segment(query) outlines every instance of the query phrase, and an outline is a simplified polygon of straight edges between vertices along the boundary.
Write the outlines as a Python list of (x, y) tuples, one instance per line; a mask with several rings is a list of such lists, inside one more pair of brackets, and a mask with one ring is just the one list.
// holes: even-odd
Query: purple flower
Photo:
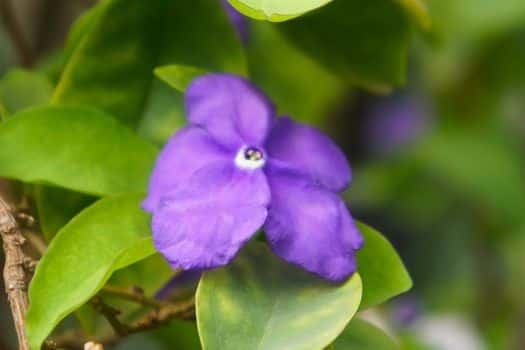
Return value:
[(411, 145), (415, 142), (431, 128), (431, 121), (426, 107), (422, 101), (410, 96), (395, 95), (389, 97), (373, 99), (373, 104), (366, 115), (366, 120), (364, 128), (364, 133), (368, 148), (372, 153), (379, 154), (390, 154)]
[(240, 248), (262, 227), (273, 251), (285, 260), (330, 280), (341, 281), (356, 271), (355, 252), (362, 246), (363, 240), (338, 193), (349, 185), (351, 175), (348, 163), (342, 152), (329, 138), (313, 128), (293, 121), (287, 117), (276, 118), (274, 107), (265, 95), (248, 81), (236, 76), (221, 74), (210, 74), (195, 79), (187, 89), (185, 100), (189, 125), (175, 134), (161, 152), (150, 180), (149, 193), (142, 206), (153, 215), (152, 226), (155, 246), (175, 268), (190, 269), (208, 269), (224, 265), (232, 260)]
[(394, 321), (401, 327), (408, 327), (414, 324), (417, 320), (423, 313), (423, 308), (420, 302), (415, 298), (411, 296), (405, 296), (400, 299), (394, 304), (393, 317)]
[(221, 0), (221, 3), (227, 13), (228, 17), (235, 28), (242, 42), (245, 43), (248, 41), (249, 33), (249, 23), (247, 17), (246, 17), (235, 9), (227, 0)]

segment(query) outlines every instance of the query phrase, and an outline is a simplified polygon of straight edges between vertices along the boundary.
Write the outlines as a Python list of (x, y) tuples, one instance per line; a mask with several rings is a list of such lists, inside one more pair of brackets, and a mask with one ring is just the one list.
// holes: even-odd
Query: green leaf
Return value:
[(244, 248), (234, 262), (226, 267), (204, 273), (196, 294), (197, 322), (203, 348), (207, 350), (224, 349), (295, 349), (321, 349), (333, 341), (351, 319), (357, 310), (361, 299), (361, 280), (358, 273), (343, 284), (334, 284), (321, 279), (283, 261), (273, 254), (265, 244), (253, 243)]
[(132, 126), (136, 124), (145, 103), (147, 86), (151, 81), (150, 76), (155, 63), (155, 47), (153, 43), (159, 28), (152, 21), (158, 8), (140, 1), (109, 1), (101, 1), (97, 10), (92, 10), (92, 14), (82, 18), (77, 30), (73, 32), (73, 39), (79, 40), (64, 70), (53, 97), (54, 104), (76, 104), (91, 105), (111, 113), (126, 124)]
[(107, 0), (101, 2), (75, 26), (70, 39), (71, 54), (53, 97), (53, 102), (57, 104), (84, 104), (96, 107), (112, 114), (129, 126), (136, 126), (144, 113), (149, 108), (150, 98), (156, 92), (152, 90), (153, 70), (157, 66), (171, 64), (181, 64), (237, 73), (245, 73), (245, 61), (240, 42), (219, 2), (206, 0), (186, 1), (144, 0)]
[(130, 130), (122, 126), (112, 117), (95, 109), (75, 107), (42, 107), (24, 111), (0, 125), (0, 176), (31, 182), (43, 182), (89, 194), (100, 195), (138, 191), (145, 191), (149, 175), (157, 153), (156, 148), (138, 137)]
[[(9, 72), (0, 82), (0, 101), (5, 101), (7, 107), (3, 114), (1, 110), (0, 111), (3, 115), (6, 120), (9, 113), (15, 113), (20, 111), (29, 107), (48, 104), (52, 96), (53, 86), (47, 77), (41, 73), (19, 69), (16, 69)], [(37, 188), (37, 193), (35, 197), (39, 215), (39, 223), (42, 230), (47, 239), (50, 239), (73, 215), (77, 213), (76, 208), (88, 201), (90, 198), (79, 200), (80, 196), (74, 194), (68, 197), (64, 189), (53, 189)], [(46, 199), (46, 204), (41, 206), (40, 198), (47, 193), (51, 194)]]
[[(186, 85), (190, 82), (191, 76), (199, 71), (205, 74), (206, 70), (190, 66), (176, 65), (167, 65), (156, 68), (154, 72), (158, 79), (153, 80), (152, 90), (146, 110), (137, 131), (139, 135), (151, 141), (160, 146), (164, 145), (174, 132), (185, 126), (187, 122), (186, 118), (183, 92), (185, 91)], [(179, 72), (174, 72), (172, 68), (176, 68)]]
[(152, 93), (150, 96), (148, 105), (137, 131), (140, 136), (151, 141), (158, 146), (164, 145), (171, 136), (178, 130), (186, 125), (187, 121), (185, 116), (184, 99), (183, 95), (158, 79), (153, 82)]
[[(334, 0), (302, 0), (298, 1), (266, 0), (229, 0), (230, 3), (240, 12), (247, 16), (260, 20), (266, 20), (276, 22), (285, 21), (299, 16), (305, 13), (323, 6)], [(425, 4), (420, 0), (395, 0), (405, 7), (408, 12), (421, 29), (429, 30), (432, 22)]]
[(0, 82), (0, 99), (6, 111), (11, 114), (15, 113), (23, 109), (33, 106), (44, 105), (48, 103), (51, 97), (53, 87), (50, 81), (43, 75), (36, 72), (20, 69), (14, 69), (5, 75)]
[(195, 323), (186, 321), (174, 320), (167, 325), (145, 333), (140, 333), (126, 337), (113, 349), (116, 350), (177, 350), (201, 350), (199, 339)]
[(95, 197), (89, 196), (79, 193), (66, 190), (62, 188), (47, 186), (37, 186), (35, 190), (34, 196), (38, 213), (39, 225), (48, 243), (64, 225), (74, 216), (83, 209), (95, 201)]
[(190, 66), (174, 65), (169, 65), (165, 66), (159, 67), (154, 70), (155, 75), (172, 87), (182, 93), (184, 93), (187, 87), (191, 82), (194, 79), (200, 75), (206, 74), (207, 72), (200, 68)]
[[(164, 57), (158, 62), (156, 66), (174, 65), (197, 67), (205, 71), (216, 72), (226, 72), (245, 76), (247, 71), (245, 56), (237, 34), (226, 15), (219, 1), (198, 0), (196, 1), (173, 1), (170, 5), (169, 13), (178, 14), (176, 20), (171, 15), (166, 19), (165, 32)], [(153, 83), (144, 115), (139, 127), (139, 133), (157, 143), (162, 144), (178, 129), (186, 123), (183, 96), (155, 78)], [(199, 18), (198, 22), (194, 18)]]
[(363, 284), (363, 296), (360, 308), (365, 309), (384, 302), (391, 298), (409, 290), (412, 286), (412, 281), (403, 263), (395, 250), (385, 237), (375, 230), (364, 224), (358, 222), (358, 227), (365, 240), (364, 246), (357, 254), (358, 270), (361, 276)]
[[(327, 115), (332, 111), (334, 105), (347, 96), (348, 88), (342, 79), (309, 57), (301, 50), (292, 45), (277, 29), (275, 25), (263, 22), (253, 22), (250, 29), (250, 43), (247, 49), (250, 65), (251, 79), (266, 92), (276, 104), (280, 114), (289, 114), (295, 119), (322, 127), (326, 120)], [(311, 87), (314, 80), (315, 88)]]
[(432, 19), (429, 12), (427, 7), (423, 0), (396, 0), (404, 7), (413, 20), (419, 27), (421, 29), (425, 31), (429, 31), (432, 26)]
[(333, 345), (333, 350), (395, 350), (400, 349), (400, 346), (383, 331), (375, 326), (361, 319), (355, 318), (350, 323), (342, 334), (336, 340)]
[(128, 266), (153, 254), (155, 250), (152, 243), (149, 225), (150, 220), (148, 215), (140, 209), (140, 202), (143, 198), (143, 194), (127, 194), (103, 199), (82, 212), (60, 231), (50, 245), (46, 253), (38, 265), (29, 290), (30, 305), (27, 316), (27, 335), (32, 349), (39, 349), (41, 344), (60, 320), (89, 300), (104, 284), (115, 270)]
[(511, 31), (521, 27), (525, 18), (525, 2), (518, 0), (503, 0), (495, 2), (490, 0), (464, 0), (460, 1), (452, 0), (425, 0), (438, 30), (449, 39), (454, 40), (459, 37), (463, 39), (476, 40), (483, 38), (488, 38), (497, 34)]
[[(157, 253), (132, 265), (126, 267), (115, 272), (108, 281), (107, 285), (129, 289), (139, 286), (146, 296), (154, 297), (156, 292), (161, 288), (172, 278), (175, 273), (164, 257)], [(112, 331), (110, 326), (105, 318), (94, 310), (90, 305), (85, 305), (75, 312), (75, 315), (79, 320), (83, 330), (91, 336), (98, 337), (103, 337)], [(131, 322), (136, 319), (137, 314), (144, 310), (143, 306), (132, 304), (127, 301), (103, 292), (102, 295), (105, 301), (111, 305), (122, 311), (119, 317), (124, 322)]]
[(307, 12), (320, 7), (332, 1), (333, 0), (297, 0), (293, 1), (271, 0), (228, 0), (237, 10), (247, 16), (260, 20), (265, 20), (277, 22), (288, 20), (301, 15)]
[(152, 338), (164, 345), (163, 349), (169, 349), (200, 350), (202, 349), (200, 344), (198, 332), (195, 323), (183, 321), (173, 320), (168, 326), (160, 328), (151, 333)]
[(377, 91), (388, 91), (393, 86), (398, 86), (404, 83), (406, 73), (407, 53), (411, 36), (411, 25), (406, 12), (397, 2), (390, 0), (335, 0), (334, 2), (311, 15), (302, 17), (296, 20), (280, 24), (279, 28), (293, 43), (317, 60), (328, 70), (352, 83)]
[[(238, 38), (220, 5), (213, 1), (172, 2), (156, 0), (146, 2), (135, 0), (105, 0), (87, 12), (73, 25), (65, 52), (67, 64), (54, 97), (54, 102), (58, 104), (88, 104), (113, 113), (119, 119), (131, 126), (139, 125), (139, 135), (160, 145), (185, 123), (182, 97), (153, 77), (153, 68), (159, 64), (182, 62), (201, 65), (210, 69), (240, 73), (245, 72), (245, 60)], [(80, 197), (76, 194), (48, 189), (39, 193), (40, 220), (51, 224), (43, 228), (48, 238), (89, 199)], [(43, 203), (54, 202), (59, 195), (71, 204), (68, 210), (47, 206)], [(197, 16), (203, 21), (194, 21)]]
[[(419, 74), (424, 75), (428, 85), (432, 84), (434, 90), (438, 89), (450, 93), (453, 88), (459, 89), (457, 93), (463, 99), (462, 83), (484, 73), (484, 69), (476, 64), (475, 60), (482, 58), (490, 59), (502, 50), (492, 48), (491, 43), (500, 41), (502, 36), (514, 32), (518, 34), (525, 20), (525, 2), (520, 0), (503, 0), (499, 1), (483, 0), (425, 0), (433, 19), (433, 30), (437, 35), (440, 41), (439, 49), (432, 47), (427, 50), (419, 50), (418, 54), (422, 56), (418, 59), (423, 65), (423, 71)], [(484, 97), (477, 97), (474, 103), (485, 104)], [(477, 81), (473, 86), (475, 90), (480, 88)], [(466, 98), (472, 93), (469, 88)], [(515, 73), (522, 72), (519, 67)], [(506, 48), (506, 44), (502, 43), (502, 48)], [(492, 50), (484, 53), (486, 49)], [(508, 67), (504, 63), (503, 67)], [(492, 85), (489, 90), (493, 89)]]

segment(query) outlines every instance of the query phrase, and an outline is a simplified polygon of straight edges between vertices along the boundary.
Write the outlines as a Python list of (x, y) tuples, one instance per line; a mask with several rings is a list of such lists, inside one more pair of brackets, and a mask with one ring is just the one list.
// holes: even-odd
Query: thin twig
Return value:
[(45, 341), (42, 346), (42, 350), (70, 349), (81, 349), (83, 345), (87, 340), (85, 333), (83, 331), (76, 329), (72, 329), (64, 332), (56, 336), (54, 339)]
[(91, 304), (97, 312), (104, 316), (115, 332), (117, 334), (121, 337), (125, 336), (129, 334), (129, 327), (118, 320), (118, 316), (121, 312), (117, 309), (110, 306), (102, 301), (101, 297), (95, 297), (91, 300)]
[(120, 298), (128, 300), (146, 306), (158, 309), (167, 304), (156, 300), (152, 298), (145, 297), (144, 291), (139, 288), (134, 287), (129, 289), (106, 285), (101, 291), (102, 294), (106, 294), (116, 296)]
[[(109, 306), (105, 305), (104, 307), (109, 307), (109, 310), (99, 310), (112, 325), (116, 333), (95, 342), (107, 345), (113, 345), (117, 343), (125, 336), (158, 328), (167, 324), (174, 319), (194, 320), (195, 300), (192, 298), (182, 302), (164, 304), (160, 309), (149, 312), (130, 325), (123, 324), (117, 318), (118, 311)], [(53, 350), (65, 348), (68, 349), (81, 349), (83, 344), (91, 340), (78, 333), (66, 333), (57, 337), (53, 340), (48, 340), (44, 345), (43, 349), (48, 350)]]
[(22, 29), (17, 20), (10, 0), (0, 0), (0, 17), (4, 24), (6, 29), (9, 33), (13, 43), (18, 53), (21, 62), (24, 67), (30, 67), (34, 64), (34, 59), (32, 51), (28, 42), (24, 36)]
[(130, 334), (150, 330), (166, 324), (176, 318), (189, 320), (194, 318), (195, 304), (194, 298), (193, 297), (188, 300), (166, 305), (160, 309), (152, 311), (141, 318), (130, 327), (129, 326)]
[(27, 280), (26, 273), (24, 266), (27, 260), (22, 249), (25, 240), (13, 215), (10, 207), (0, 196), (0, 232), (3, 242), (3, 247), (5, 254), (5, 263), (3, 275), (5, 285), (18, 339), (20, 350), (28, 350), (29, 347), (25, 331), (25, 316), (27, 311), (28, 301), (26, 289)]
[[(131, 325), (127, 327), (128, 335), (148, 331), (166, 325), (174, 319), (180, 319), (189, 320), (194, 318), (195, 303), (193, 298), (185, 301), (174, 304), (169, 304), (164, 306), (158, 310), (154, 310), (148, 313)], [(122, 338), (119, 334), (115, 334), (100, 341), (103, 345), (114, 345)]]

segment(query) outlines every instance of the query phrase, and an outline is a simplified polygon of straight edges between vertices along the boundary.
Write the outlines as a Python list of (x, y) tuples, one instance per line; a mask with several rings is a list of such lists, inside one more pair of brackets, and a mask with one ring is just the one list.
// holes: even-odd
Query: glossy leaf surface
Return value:
[(0, 125), (0, 176), (36, 183), (47, 183), (89, 194), (102, 195), (146, 190), (147, 181), (158, 150), (152, 145), (136, 136), (132, 131), (121, 125), (111, 116), (91, 108), (69, 107), (40, 107), (21, 112)]
[(365, 240), (363, 248), (357, 253), (358, 269), (363, 281), (363, 296), (360, 308), (365, 309), (383, 302), (408, 290), (412, 287), (412, 281), (403, 263), (398, 254), (388, 240), (378, 232), (365, 224), (358, 223), (359, 229)]
[(223, 268), (206, 272), (200, 282), (196, 296), (198, 328), (203, 348), (207, 350), (235, 349), (292, 349), (303, 350), (322, 349), (333, 341), (351, 319), (359, 306), (362, 291), (360, 275), (355, 274), (343, 284), (334, 284), (321, 279), (283, 261), (271, 252), (265, 244), (255, 243), (244, 248), (233, 263)]

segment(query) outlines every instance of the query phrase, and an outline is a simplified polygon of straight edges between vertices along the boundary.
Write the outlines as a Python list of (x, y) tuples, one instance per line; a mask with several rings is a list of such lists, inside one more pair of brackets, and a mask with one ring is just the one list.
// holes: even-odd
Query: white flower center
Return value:
[(235, 162), (236, 166), (242, 169), (250, 170), (254, 170), (260, 168), (265, 165), (265, 160), (263, 152), (257, 148), (252, 146), (243, 146), (238, 152), (235, 158)]

